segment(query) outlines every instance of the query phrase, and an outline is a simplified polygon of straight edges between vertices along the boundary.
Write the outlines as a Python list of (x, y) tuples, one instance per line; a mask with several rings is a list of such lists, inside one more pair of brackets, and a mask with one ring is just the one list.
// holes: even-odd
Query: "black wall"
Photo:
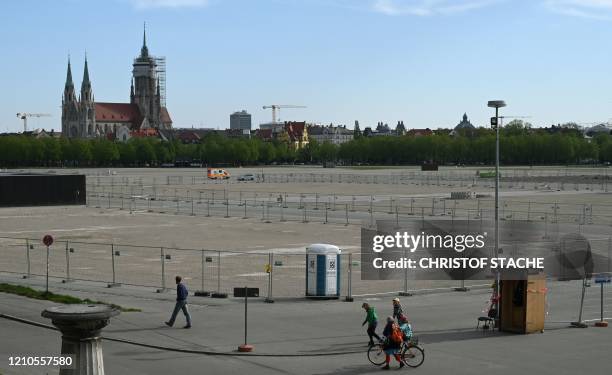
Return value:
[(85, 205), (86, 201), (86, 180), (85, 175), (18, 174), (12, 174), (4, 175), (0, 174), (0, 205), (5, 207), (14, 206), (64, 205)]

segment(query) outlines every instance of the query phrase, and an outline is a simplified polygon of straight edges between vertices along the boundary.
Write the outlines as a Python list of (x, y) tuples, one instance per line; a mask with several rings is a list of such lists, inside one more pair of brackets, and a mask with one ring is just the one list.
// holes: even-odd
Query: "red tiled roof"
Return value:
[(172, 121), (168, 111), (166, 107), (163, 107), (161, 108), (160, 119), (163, 124), (172, 124)]
[(95, 106), (96, 122), (130, 122), (139, 127), (141, 120), (141, 116), (139, 108), (136, 104), (124, 103), (106, 103), (96, 102)]
[(147, 128), (145, 129), (141, 129), (129, 132), (132, 137), (153, 137), (158, 135), (158, 133), (157, 129), (151, 128)]
[(257, 132), (257, 137), (258, 137), (264, 140), (271, 140), (273, 134), (272, 129), (259, 129)]
[(409, 136), (426, 136), (431, 135), (434, 133), (428, 128), (424, 129), (412, 129), (406, 133)]
[(305, 129), (306, 125), (305, 122), (288, 122), (286, 123), (285, 124), (285, 129), (287, 132), (291, 140), (295, 142), (300, 140), (304, 134)]

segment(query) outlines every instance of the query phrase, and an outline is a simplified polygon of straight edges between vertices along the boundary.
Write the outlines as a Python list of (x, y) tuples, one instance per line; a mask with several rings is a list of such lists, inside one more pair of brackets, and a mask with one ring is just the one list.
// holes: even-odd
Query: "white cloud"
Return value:
[(551, 10), (558, 13), (571, 16), (607, 20), (612, 20), (612, 0), (545, 0), (545, 5)]
[(134, 7), (141, 9), (154, 8), (172, 8), (195, 7), (202, 7), (208, 5), (209, 0), (128, 0)]
[(501, 1), (499, 0), (373, 0), (371, 4), (372, 9), (377, 12), (389, 15), (403, 15), (426, 16), (441, 14), (447, 14), (463, 12), (488, 6)]

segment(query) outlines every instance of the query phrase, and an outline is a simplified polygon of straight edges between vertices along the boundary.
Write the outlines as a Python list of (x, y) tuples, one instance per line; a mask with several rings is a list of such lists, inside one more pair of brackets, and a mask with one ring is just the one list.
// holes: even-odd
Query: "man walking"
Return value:
[(366, 317), (362, 325), (368, 324), (367, 329), (367, 333), (369, 337), (369, 347), (374, 345), (373, 337), (377, 338), (378, 341), (382, 341), (380, 337), (376, 332), (377, 322), (378, 318), (374, 307), (369, 305), (368, 303), (362, 303), (362, 307), (366, 312)]
[(187, 329), (191, 328), (191, 317), (187, 305), (187, 301), (188, 291), (186, 287), (182, 282), (182, 276), (176, 276), (175, 279), (177, 286), (177, 295), (175, 307), (170, 320), (164, 323), (172, 328), (179, 310), (182, 310), (186, 318), (186, 326), (183, 327)]

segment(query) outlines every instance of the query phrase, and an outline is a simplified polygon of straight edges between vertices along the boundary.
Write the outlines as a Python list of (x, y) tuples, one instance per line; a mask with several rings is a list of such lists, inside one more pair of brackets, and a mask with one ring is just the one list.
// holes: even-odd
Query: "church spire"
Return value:
[(68, 56), (67, 74), (65, 86), (68, 87), (73, 87), (73, 83), (72, 76), (71, 67), (70, 56)]
[(88, 68), (87, 56), (85, 53), (85, 57), (84, 72), (82, 86), (84, 87), (85, 85), (90, 83)]
[(141, 57), (148, 57), (148, 48), (146, 44), (146, 21), (143, 26), (143, 44), (141, 50)]
[(81, 87), (81, 98), (82, 100), (87, 102), (92, 101), (92, 89), (90, 80), (89, 76), (88, 65), (87, 57), (85, 54), (85, 61), (84, 68), (83, 79)]

